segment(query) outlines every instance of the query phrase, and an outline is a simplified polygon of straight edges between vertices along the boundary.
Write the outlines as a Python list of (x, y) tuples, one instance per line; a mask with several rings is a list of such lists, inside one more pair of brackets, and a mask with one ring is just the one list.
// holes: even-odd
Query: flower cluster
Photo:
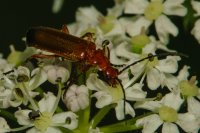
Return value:
[[(69, 30), (72, 35), (80, 37), (88, 41), (94, 42), (96, 49), (102, 52), (112, 68), (117, 71), (118, 77), (113, 79), (109, 78), (109, 73), (105, 73), (101, 63), (96, 63), (92, 64), (90, 60), (75, 63), (58, 56), (49, 56), (49, 58), (43, 58), (37, 55), (45, 55), (50, 54), (32, 47), (28, 47), (23, 51), (16, 51), (11, 45), (11, 53), (5, 60), (1, 55), (0, 62), (0, 133), (20, 131), (24, 130), (28, 133), (49, 133), (74, 132), (93, 133), (122, 132), (139, 130), (143, 133), (152, 133), (157, 132), (170, 133), (180, 132), (197, 133), (200, 129), (200, 92), (196, 75), (189, 75), (190, 66), (179, 64), (183, 60), (185, 55), (167, 47), (170, 41), (170, 34), (174, 37), (178, 36), (179, 31), (175, 24), (170, 20), (170, 15), (181, 17), (185, 17), (190, 10), (187, 7), (188, 3), (183, 0), (115, 0), (115, 5), (108, 9), (108, 13), (104, 15), (93, 6), (79, 8), (76, 14), (76, 22), (68, 25)], [(199, 32), (200, 20), (197, 19), (191, 32), (200, 43), (200, 36)], [(190, 4), (196, 12), (195, 17), (200, 15), (200, 2), (192, 0)], [(56, 13), (63, 0), (55, 0), (54, 11)], [(93, 33), (91, 37), (87, 37), (86, 33)], [(104, 118), (106, 121), (108, 116), (108, 120), (113, 119), (109, 122), (104, 122)], [(40, 57), (35, 59), (31, 57)]]

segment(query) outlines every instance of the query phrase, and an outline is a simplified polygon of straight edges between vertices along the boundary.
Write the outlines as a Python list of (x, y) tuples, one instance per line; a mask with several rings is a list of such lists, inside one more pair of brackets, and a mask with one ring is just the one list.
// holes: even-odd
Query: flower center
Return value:
[(42, 132), (46, 131), (46, 130), (49, 126), (50, 125), (52, 124), (52, 113), (48, 112), (44, 112), (39, 116), (41, 117), (37, 117), (34, 122), (35, 128), (36, 128)]
[[(148, 65), (147, 63), (148, 69), (152, 69), (153, 68), (157, 65), (158, 61), (158, 58), (156, 57), (151, 57), (153, 58), (149, 58)], [(151, 56), (150, 54), (149, 56)]]
[(173, 122), (177, 121), (178, 117), (178, 113), (177, 115), (176, 109), (175, 111), (173, 108), (163, 105), (165, 106), (161, 106), (159, 109), (159, 115), (162, 120), (168, 122)]
[(162, 14), (163, 10), (164, 6), (163, 8), (162, 1), (160, 0), (156, 0), (150, 3), (149, 4), (146, 8), (144, 12), (145, 17), (149, 20), (151, 20), (151, 21), (156, 19)]
[(123, 91), (122, 90), (123, 88), (118, 84), (117, 83), (116, 87), (109, 87), (110, 94), (112, 95), (113, 101), (112, 99), (113, 103), (117, 103), (118, 101), (123, 99), (124, 97)]
[(194, 84), (193, 84), (188, 81), (184, 80), (185, 81), (181, 81), (179, 84), (179, 87), (181, 92), (183, 96), (197, 96), (198, 94), (198, 87)]
[(131, 42), (132, 46), (131, 44), (132, 48), (132, 51), (139, 54), (140, 53), (142, 52), (142, 49), (145, 45), (150, 43), (151, 42), (149, 37), (148, 36), (144, 34), (139, 34), (141, 35), (137, 35), (131, 38)]
[(114, 23), (115, 17), (113, 16), (107, 16), (105, 17), (100, 20), (100, 24), (99, 25), (104, 34), (105, 34), (111, 31), (114, 27)]

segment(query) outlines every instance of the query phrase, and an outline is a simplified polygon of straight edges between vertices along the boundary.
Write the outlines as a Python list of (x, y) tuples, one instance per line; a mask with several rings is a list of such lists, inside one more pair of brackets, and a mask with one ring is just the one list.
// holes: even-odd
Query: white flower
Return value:
[(0, 133), (4, 133), (9, 131), (10, 128), (8, 124), (7, 123), (7, 122), (4, 118), (0, 117)]
[[(113, 87), (102, 81), (103, 80), (98, 79), (96, 74), (90, 74), (89, 78), (87, 80), (87, 84), (88, 88), (94, 91), (96, 91), (92, 96), (97, 98), (96, 107), (98, 108), (102, 108), (107, 105), (114, 104), (112, 103), (117, 103), (117, 106), (115, 107), (116, 115), (117, 119), (120, 120), (124, 119), (125, 115), (124, 117), (125, 114), (130, 114), (133, 118), (135, 115), (135, 114), (134, 110), (128, 102), (125, 102), (125, 111), (127, 112), (124, 112), (124, 93), (122, 89), (123, 89), (120, 85), (116, 85), (116, 87)], [(141, 90), (142, 86), (141, 84), (136, 84), (131, 87), (125, 89), (125, 92), (126, 100), (134, 101), (143, 99), (146, 97), (146, 93)]]
[(188, 81), (189, 74), (188, 69), (191, 67), (185, 66), (180, 70), (180, 71), (177, 77), (179, 81), (177, 87), (176, 86), (176, 91), (179, 92), (186, 98), (196, 97), (196, 98), (200, 99), (200, 91), (198, 86), (197, 85), (198, 81), (196, 80), (196, 76), (192, 76)]
[[(200, 29), (199, 31), (200, 27), (200, 19), (198, 19), (195, 23), (193, 28), (191, 32), (191, 34), (193, 34), (195, 38), (196, 38), (199, 43), (200, 43)], [(196, 12), (195, 16), (197, 17), (200, 16), (200, 7), (199, 9), (200, 5), (200, 2), (198, 1), (196, 1), (192, 0), (191, 3), (191, 4), (193, 8)]]
[(125, 32), (123, 28), (117, 19), (117, 18), (119, 14), (114, 12), (110, 12), (107, 16), (105, 16), (98, 11), (97, 9), (92, 6), (90, 7), (79, 8), (76, 14), (76, 20), (79, 22), (70, 27), (74, 30), (73, 31), (72, 33), (76, 32), (76, 35), (82, 35), (87, 32), (91, 32), (96, 34), (97, 41), (99, 39), (97, 38), (102, 38), (102, 36), (107, 37), (105, 36), (110, 37), (116, 35), (124, 35)]
[(45, 71), (40, 68), (38, 68), (34, 69), (31, 73), (29, 69), (25, 67), (20, 66), (16, 69), (18, 70), (12, 70), (14, 71), (6, 75), (3, 75), (2, 80), (3, 78), (3, 83), (2, 81), (3, 86), (0, 91), (2, 92), (1, 95), (0, 101), (2, 101), (0, 106), (4, 108), (6, 108), (10, 106), (15, 107), (16, 107), (23, 103), (25, 105), (27, 105), (30, 98), (34, 97), (39, 94), (38, 92), (34, 92), (33, 90), (46, 81), (47, 77)]
[(56, 127), (63, 127), (71, 130), (76, 128), (78, 124), (77, 116), (72, 112), (68, 111), (69, 112), (63, 112), (55, 114), (54, 115), (56, 101), (57, 99), (53, 94), (49, 92), (50, 93), (45, 94), (43, 98), (38, 102), (38, 108), (39, 110), (34, 112), (38, 113), (35, 118), (31, 119), (30, 116), (30, 112), (32, 112), (32, 110), (21, 110), (21, 109), (15, 112), (15, 117), (16, 117), (19, 124), (22, 125), (26, 126), (28, 125), (33, 127), (26, 132), (31, 133), (36, 132), (41, 133), (39, 132), (46, 133), (63, 133)]
[(46, 70), (48, 81), (51, 82), (53, 84), (57, 84), (58, 82), (59, 79), (61, 83), (63, 83), (67, 81), (70, 75), (68, 70), (65, 68), (61, 66), (52, 65), (48, 65), (44, 67), (45, 72)]
[(7, 60), (3, 59), (1, 53), (0, 56), (0, 72), (3, 73), (7, 72), (13, 69), (14, 66), (11, 64), (9, 64)]
[(195, 98), (191, 97), (187, 99), (188, 107), (188, 112), (180, 114), (179, 115), (179, 121), (177, 121), (177, 123), (183, 130), (187, 132), (198, 133), (198, 132), (200, 128), (200, 110), (199, 112), (200, 105), (199, 100), (198, 102)]
[(75, 85), (70, 86), (67, 91), (64, 95), (63, 97), (63, 101), (67, 107), (67, 108), (73, 112), (76, 112), (80, 110), (84, 110), (87, 106), (88, 108), (89, 102), (89, 95), (88, 88), (84, 85), (78, 86), (74, 84)]
[[(131, 23), (128, 24), (130, 25), (126, 25), (127, 32), (132, 36), (139, 34), (141, 28), (144, 27), (147, 29), (155, 19), (155, 25), (158, 36), (161, 42), (163, 42), (165, 45), (168, 41), (168, 38), (169, 34), (176, 36), (178, 35), (178, 30), (177, 28), (170, 20), (166, 15), (172, 15), (183, 16), (187, 13), (187, 9), (181, 4), (185, 1), (183, 0), (175, 0), (177, 1), (169, 0), (164, 0), (166, 1), (160, 0), (151, 0), (150, 2), (146, 0), (127, 0), (125, 4), (125, 8), (124, 12), (128, 14), (134, 14), (139, 15), (139, 17)], [(135, 34), (134, 27), (137, 27), (137, 34)]]
[(184, 131), (189, 132), (198, 131), (199, 127), (198, 123), (199, 124), (194, 115), (189, 112), (185, 113), (178, 113), (178, 111), (183, 102), (183, 99), (181, 99), (180, 94), (180, 93), (175, 94), (173, 93), (169, 93), (164, 96), (161, 101), (149, 101), (135, 104), (135, 107), (138, 108), (142, 108), (150, 110), (158, 114), (153, 114), (142, 118), (137, 120), (136, 123), (137, 126), (143, 126), (143, 128), (142, 132), (145, 133), (152, 133), (156, 131), (158, 127), (162, 125), (163, 123), (162, 129), (162, 133), (176, 132), (179, 133), (178, 128), (176, 124), (178, 124)]
[[(145, 75), (147, 78), (147, 84), (150, 89), (153, 90), (157, 89), (160, 85), (162, 87), (166, 86), (171, 90), (176, 86), (178, 81), (175, 76), (171, 75), (176, 72), (178, 68), (178, 62), (180, 59), (180, 57), (178, 56), (167, 56), (166, 59), (160, 59), (160, 60), (156, 57), (154, 57), (152, 61), (152, 59), (147, 59), (134, 65), (130, 67), (131, 71), (134, 76), (134, 77), (125, 83), (123, 83), (125, 87), (125, 88), (129, 86), (142, 75), (143, 76), (140, 82), (142, 83), (144, 79)], [(149, 43), (151, 44), (148, 44), (144, 47), (141, 55), (136, 55), (134, 61), (133, 60), (129, 61), (129, 64), (144, 58), (148, 56), (149, 53), (155, 54), (156, 47), (157, 45), (153, 43)], [(159, 53), (158, 56), (159, 58)]]
[(199, 1), (191, 0), (191, 4), (193, 8), (196, 12), (195, 16), (200, 16), (200, 2)]

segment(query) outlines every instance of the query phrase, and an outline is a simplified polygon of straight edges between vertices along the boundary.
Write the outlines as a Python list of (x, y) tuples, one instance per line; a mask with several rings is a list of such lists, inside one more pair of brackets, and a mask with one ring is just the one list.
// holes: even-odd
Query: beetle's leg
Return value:
[[(110, 44), (109, 40), (104, 40), (102, 43), (102, 45), (104, 53), (108, 58), (110, 61), (110, 49), (108, 47), (109, 43)], [(123, 67), (126, 65), (124, 64), (119, 64), (121, 65), (117, 64), (113, 64), (111, 63), (110, 62), (111, 66), (118, 67)]]
[(83, 38), (85, 40), (87, 40), (91, 42), (94, 42), (95, 40), (94, 33), (88, 32), (86, 33), (82, 36), (80, 37)]
[(65, 33), (69, 34), (69, 31), (66, 24), (63, 24), (62, 27), (61, 31)]
[(112, 64), (111, 62), (111, 66), (118, 67), (123, 67), (127, 65), (123, 64)]
[(110, 61), (110, 51), (108, 47), (109, 43), (110, 44), (109, 40), (104, 40), (102, 43), (102, 44), (104, 55), (106, 55), (106, 58), (107, 56)]

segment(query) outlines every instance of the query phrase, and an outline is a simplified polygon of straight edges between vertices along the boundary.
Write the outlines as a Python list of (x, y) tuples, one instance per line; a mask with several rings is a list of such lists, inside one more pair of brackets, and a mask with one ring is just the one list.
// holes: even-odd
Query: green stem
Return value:
[(142, 127), (138, 127), (134, 125), (125, 125), (123, 126), (118, 126), (107, 128), (100, 128), (100, 130), (101, 132), (110, 133), (122, 132), (122, 133), (126, 131), (131, 131), (140, 129)]
[(143, 128), (140, 126), (136, 126), (135, 124), (138, 119), (148, 116), (154, 113), (151, 112), (149, 113), (147, 113), (143, 115), (127, 120), (123, 121), (113, 124), (104, 126), (99, 128), (101, 130), (99, 131), (112, 133), (117, 132), (121, 132), (130, 131), (137, 130)]
[(57, 97), (51, 112), (54, 113), (56, 110), (58, 106), (58, 104), (60, 100), (62, 93), (62, 86), (63, 86), (59, 81), (58, 86), (58, 92)]
[(25, 85), (25, 83), (23, 83), (21, 84), (23, 89), (21, 89), (23, 93), (24, 93), (26, 97), (29, 101), (31, 104), (33, 108), (33, 110), (36, 110), (34, 111), (39, 110), (35, 102), (29, 94), (29, 93)]
[[(90, 125), (89, 126), (90, 113), (91, 99), (89, 98), (89, 106), (85, 109), (81, 111), (78, 112), (79, 120), (79, 125), (78, 123), (79, 127), (75, 130), (74, 129), (74, 133), (77, 133), (88, 132)], [(91, 91), (89, 91), (89, 96), (90, 98), (91, 92)]]
[(94, 129), (99, 123), (100, 121), (101, 123), (101, 121), (104, 117), (110, 110), (111, 109), (117, 105), (115, 104), (111, 104), (113, 105), (106, 106), (99, 111), (93, 118), (90, 123), (90, 128)]
[(8, 132), (15, 132), (24, 130), (33, 126), (34, 125), (27, 125), (25, 126), (24, 126), (17, 128), (10, 129)]

